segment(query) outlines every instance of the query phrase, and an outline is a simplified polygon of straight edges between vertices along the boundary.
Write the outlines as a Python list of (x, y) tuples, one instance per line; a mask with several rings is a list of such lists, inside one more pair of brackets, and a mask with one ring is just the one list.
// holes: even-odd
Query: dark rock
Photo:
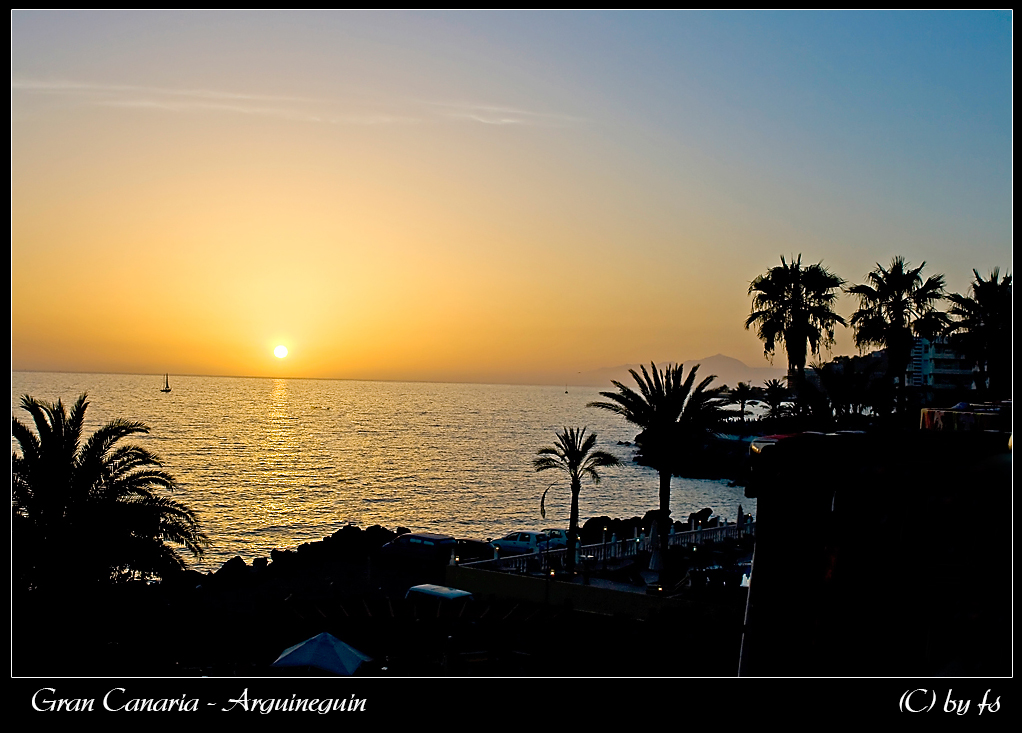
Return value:
[(283, 550), (275, 549), (271, 551), (270, 558), (274, 565), (280, 567), (288, 567), (292, 565), (296, 559), (296, 553), (290, 550)]
[(244, 580), (249, 577), (251, 570), (240, 556), (236, 556), (223, 564), (214, 574), (214, 578), (220, 583), (232, 583)]
[(331, 541), (350, 546), (361, 546), (363, 539), (363, 532), (357, 525), (351, 524), (346, 524), (329, 537)]
[(177, 591), (181, 589), (191, 589), (205, 581), (208, 575), (192, 569), (185, 569), (168, 575), (162, 579), (161, 586), (172, 591)]
[(365, 537), (367, 549), (371, 551), (377, 550), (385, 544), (389, 542), (397, 536), (397, 533), (378, 525), (369, 526), (365, 531)]
[(579, 532), (581, 541), (583, 545), (596, 544), (601, 542), (604, 535), (604, 527), (608, 528), (606, 535), (606, 540), (609, 541), (612, 534), (608, 529), (612, 521), (609, 516), (600, 516), (591, 518), (584, 523)]
[(702, 523), (704, 527), (709, 525), (705, 524), (713, 514), (713, 510), (710, 508), (703, 508), (705, 509), (689, 514), (689, 520), (690, 526), (693, 530), (698, 524)]

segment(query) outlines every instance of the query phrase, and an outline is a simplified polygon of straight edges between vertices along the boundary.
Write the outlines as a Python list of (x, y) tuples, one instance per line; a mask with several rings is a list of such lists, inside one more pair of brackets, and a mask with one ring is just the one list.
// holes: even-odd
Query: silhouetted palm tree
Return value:
[(976, 385), (979, 390), (987, 389), (996, 398), (1011, 397), (1012, 351), (1012, 296), (1011, 275), (999, 279), (999, 268), (995, 268), (987, 281), (974, 270), (975, 279), (971, 284), (971, 293), (968, 297), (956, 293), (946, 296), (951, 305), (946, 314), (952, 319), (945, 331), (951, 346), (971, 360), (978, 369)]
[(889, 383), (896, 381), (898, 385), (899, 402), (903, 407), (905, 398), (905, 373), (910, 359), (914, 336), (933, 338), (944, 330), (947, 322), (945, 315), (935, 309), (944, 296), (944, 275), (932, 275), (924, 281), (920, 275), (926, 262), (911, 270), (902, 256), (895, 256), (887, 270), (877, 263), (876, 268), (866, 276), (868, 282), (848, 288), (848, 293), (858, 296), (860, 305), (851, 318), (851, 324), (855, 330), (855, 343), (860, 350), (870, 346), (885, 348), (887, 354)]
[(179, 543), (198, 558), (209, 542), (192, 510), (160, 493), (177, 487), (173, 477), (161, 469), (159, 458), (141, 447), (117, 443), (129, 435), (150, 432), (144, 424), (117, 419), (102, 427), (82, 442), (86, 395), (82, 394), (68, 412), (59, 399), (55, 405), (24, 395), (20, 405), (33, 416), (36, 432), (12, 417), (12, 433), (22, 452), (12, 454), (12, 519), (14, 563), (18, 584), (23, 588), (40, 588), (56, 582), (108, 582), (139, 578), (161, 577), (185, 567), (184, 559), (166, 543)]
[(846, 358), (839, 361), (837, 360), (815, 366), (819, 379), (821, 389), (828, 402), (834, 418), (840, 424), (846, 424), (853, 415), (861, 415), (863, 408), (870, 404), (869, 388), (871, 374), (867, 371), (856, 370), (852, 361)]
[(739, 382), (736, 388), (732, 390), (729, 396), (732, 403), (739, 404), (741, 411), (741, 417), (742, 429), (744, 433), (746, 412), (745, 408), (748, 401), (753, 399), (755, 393), (749, 384), (744, 382)]
[[(568, 569), (569, 573), (574, 572), (574, 564), (579, 524), (579, 497), (583, 478), (587, 478), (594, 484), (600, 484), (601, 478), (597, 468), (619, 465), (619, 460), (611, 454), (601, 450), (594, 450), (597, 436), (594, 432), (586, 437), (586, 428), (565, 428), (556, 435), (555, 446), (541, 448), (533, 462), (534, 467), (537, 472), (554, 469), (566, 472), (570, 481), (571, 499), (567, 547)], [(541, 498), (541, 515), (545, 518), (545, 500), (549, 487)]]
[(770, 418), (776, 418), (781, 417), (783, 410), (781, 404), (789, 399), (789, 391), (785, 385), (778, 379), (772, 379), (765, 382), (765, 400), (770, 407)]
[(821, 346), (829, 348), (834, 342), (835, 324), (846, 325), (844, 319), (833, 311), (839, 289), (845, 281), (822, 266), (822, 262), (802, 268), (800, 255), (789, 264), (781, 256), (781, 265), (772, 268), (752, 281), (747, 294), (753, 295), (751, 313), (745, 323), (746, 330), (756, 325), (758, 337), (764, 342), (764, 354), (772, 358), (778, 343), (783, 343), (787, 355), (789, 387), (796, 387), (804, 382), (806, 362), (809, 354), (819, 355)]
[(656, 469), (659, 475), (659, 508), (662, 520), (661, 535), (666, 540), (670, 511), (671, 477), (673, 472), (685, 467), (686, 460), (695, 451), (701, 449), (709, 433), (720, 424), (722, 413), (720, 399), (725, 387), (709, 388), (716, 375), (709, 376), (694, 385), (699, 365), (694, 366), (683, 381), (683, 365), (668, 365), (662, 372), (651, 362), (651, 373), (641, 366), (642, 377), (634, 370), (629, 371), (639, 387), (637, 392), (617, 381), (612, 382), (618, 391), (600, 392), (610, 402), (592, 402), (587, 406), (610, 410), (641, 429), (635, 440), (640, 449), (637, 459), (642, 463)]

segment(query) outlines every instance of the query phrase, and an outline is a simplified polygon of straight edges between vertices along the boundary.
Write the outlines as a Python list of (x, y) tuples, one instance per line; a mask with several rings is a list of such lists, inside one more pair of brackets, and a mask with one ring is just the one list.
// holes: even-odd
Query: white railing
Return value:
[(707, 542), (718, 542), (728, 538), (737, 539), (744, 536), (754, 535), (755, 522), (741, 525), (733, 524), (707, 528), (699, 528), (690, 531), (672, 534), (669, 543), (671, 545), (680, 545), (701, 544)]
[[(524, 573), (548, 573), (553, 568), (563, 568), (565, 564), (566, 548), (551, 550), (539, 550), (533, 553), (495, 558), (488, 560), (459, 563), (466, 567)], [(609, 541), (603, 543), (581, 546), (579, 554), (590, 562), (601, 563), (627, 559), (650, 550), (650, 538), (644, 535), (637, 538)], [(699, 545), (710, 542), (719, 542), (727, 538), (737, 539), (755, 534), (755, 522), (740, 525), (732, 524), (669, 534), (668, 546), (680, 546)]]

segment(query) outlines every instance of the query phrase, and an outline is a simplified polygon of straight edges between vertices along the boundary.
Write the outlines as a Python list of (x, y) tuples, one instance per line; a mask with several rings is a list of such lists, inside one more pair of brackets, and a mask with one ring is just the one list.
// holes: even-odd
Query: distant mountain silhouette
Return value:
[[(751, 367), (737, 359), (721, 354), (717, 354), (706, 358), (680, 361), (684, 364), (686, 376), (692, 366), (699, 364), (698, 378), (702, 379), (709, 375), (716, 375), (717, 379), (713, 382), (713, 386), (725, 385), (732, 389), (740, 382), (747, 382), (754, 387), (761, 387), (767, 379), (785, 379), (787, 369), (769, 366), (765, 367)], [(629, 369), (639, 370), (640, 365), (636, 363), (598, 369), (580, 373), (571, 381), (580, 386), (589, 386), (610, 388), (612, 380), (620, 381), (627, 386), (634, 386), (634, 381), (629, 373)], [(667, 362), (656, 361), (657, 367), (663, 367)], [(646, 363), (647, 371), (650, 364)]]

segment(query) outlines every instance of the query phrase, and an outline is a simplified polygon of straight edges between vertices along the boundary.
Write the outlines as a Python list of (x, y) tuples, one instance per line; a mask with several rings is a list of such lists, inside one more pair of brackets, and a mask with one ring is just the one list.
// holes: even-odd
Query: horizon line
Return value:
[[(502, 386), (568, 387), (600, 389), (602, 385), (573, 383), (570, 379), (544, 382), (469, 381), (452, 379), (401, 379), (341, 377), (289, 376), (245, 375), (212, 373), (109, 371), (50, 369), (12, 369), (12, 373), (113, 375), (157, 377), (165, 374), (177, 377), (193, 377), (243, 379), (280, 379), (326, 381), (348, 381), (419, 384), (456, 384)], [(685, 361), (652, 361), (656, 364), (688, 364), (701, 365), (703, 361), (719, 356), (736, 361), (748, 369), (773, 369), (784, 371), (784, 367), (766, 366), (762, 367), (749, 365), (740, 359), (719, 352), (711, 356)], [(581, 375), (629, 369), (646, 362), (636, 362), (607, 367), (600, 367), (575, 373)], [(714, 375), (725, 386), (727, 385), (721, 377)], [(609, 387), (612, 383), (612, 379), (608, 377), (606, 381)]]
[[(518, 382), (467, 381), (428, 379), (395, 379), (344, 377), (274, 376), (180, 373), (161, 372), (157, 373), (140, 372), (102, 371), (78, 370), (73, 371), (49, 369), (12, 369), (12, 373), (64, 374), (111, 375), (157, 377), (161, 375), (172, 375), (176, 377), (195, 377), (241, 379), (271, 379), (330, 381), (348, 381), (419, 384), (458, 384), (492, 386), (519, 386), (556, 387), (565, 384), (556, 382), (544, 383)], [(569, 381), (566, 386), (583, 387), (598, 389), (591, 385), (573, 384)]]

